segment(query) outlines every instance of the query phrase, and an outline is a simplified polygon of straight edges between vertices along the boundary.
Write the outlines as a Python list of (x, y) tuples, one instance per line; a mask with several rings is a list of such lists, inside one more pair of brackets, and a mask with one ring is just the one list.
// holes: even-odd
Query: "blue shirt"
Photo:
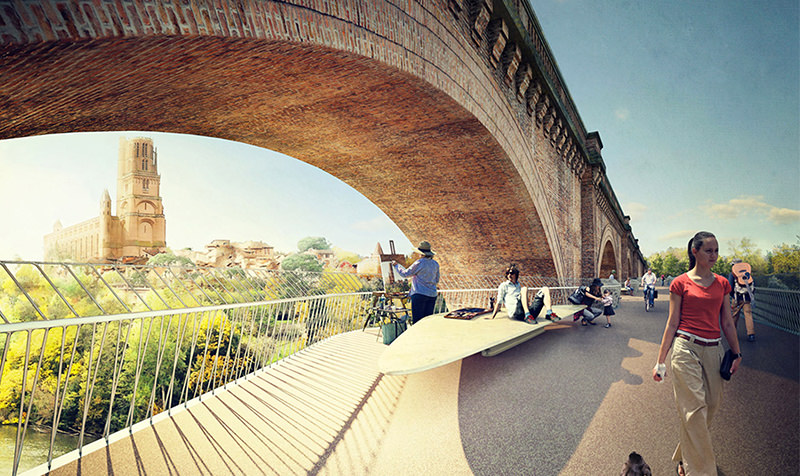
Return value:
[(439, 280), (439, 265), (435, 260), (425, 257), (417, 260), (407, 269), (399, 264), (395, 264), (394, 268), (398, 275), (404, 278), (411, 278), (411, 287), (409, 292), (409, 296), (417, 294), (433, 297), (437, 297), (437, 284)]
[(520, 302), (521, 296), (521, 286), (519, 282), (515, 283), (507, 280), (500, 284), (498, 288), (497, 303), (503, 303), (509, 316), (512, 317), (516, 311), (518, 302)]

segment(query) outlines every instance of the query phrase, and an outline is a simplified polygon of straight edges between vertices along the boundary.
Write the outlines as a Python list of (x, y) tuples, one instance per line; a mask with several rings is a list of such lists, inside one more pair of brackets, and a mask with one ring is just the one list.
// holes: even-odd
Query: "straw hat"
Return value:
[(436, 254), (431, 250), (431, 246), (430, 243), (426, 241), (421, 241), (418, 246), (418, 250), (424, 254), (426, 256), (433, 256)]

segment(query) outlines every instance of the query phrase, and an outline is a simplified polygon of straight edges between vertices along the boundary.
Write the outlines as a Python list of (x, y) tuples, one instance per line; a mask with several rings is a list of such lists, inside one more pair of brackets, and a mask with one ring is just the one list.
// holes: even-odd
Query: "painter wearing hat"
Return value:
[(437, 292), (437, 286), (439, 279), (439, 265), (433, 258), (435, 254), (431, 249), (430, 243), (426, 241), (421, 241), (417, 248), (424, 256), (417, 260), (407, 269), (395, 261), (391, 262), (396, 273), (403, 278), (410, 278), (410, 286), (409, 297), (411, 301), (412, 313), (412, 324), (433, 313)]

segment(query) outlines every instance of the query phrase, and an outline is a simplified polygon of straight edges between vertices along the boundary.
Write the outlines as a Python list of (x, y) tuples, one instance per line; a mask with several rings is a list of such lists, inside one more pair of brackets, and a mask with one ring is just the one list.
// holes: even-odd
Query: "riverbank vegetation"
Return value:
[[(0, 333), (0, 423), (53, 427), (68, 433), (83, 432), (94, 435), (110, 434), (211, 390), (343, 330), (355, 328), (362, 322), (365, 299), (351, 293), (372, 290), (380, 281), (369, 281), (352, 274), (334, 273), (277, 272), (258, 274), (239, 269), (132, 267), (119, 268), (78, 265), (26, 264), (7, 265), (6, 272), (0, 271), (0, 313), (9, 322), (55, 321), (51, 327)], [(58, 325), (64, 318), (108, 316)], [(348, 295), (329, 299), (325, 295)]]

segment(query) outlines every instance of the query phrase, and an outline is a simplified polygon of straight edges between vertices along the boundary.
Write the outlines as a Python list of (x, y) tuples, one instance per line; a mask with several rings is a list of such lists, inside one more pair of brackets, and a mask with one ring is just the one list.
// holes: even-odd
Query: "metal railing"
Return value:
[(371, 293), (362, 292), (171, 310), (0, 324), (0, 398), (5, 398), (1, 418), (17, 425), (12, 471), (15, 475), (20, 468), (26, 433), (33, 427), (46, 428), (50, 435), (50, 448), (47, 453), (47, 467), (56, 456), (51, 450), (59, 432), (75, 433), (79, 452), (91, 440), (105, 438), (136, 423), (214, 393), (228, 384), (327, 337), (360, 328)]
[(752, 311), (754, 319), (758, 320), (768, 325), (791, 333), (796, 335), (800, 335), (800, 291), (757, 287), (755, 290), (754, 299), (752, 305)]
[(290, 272), (264, 269), (218, 268), (187, 266), (162, 266), (16, 261), (0, 261), (0, 320), (6, 323), (13, 322), (115, 314), (254, 302), (305, 296), (375, 290), (383, 287), (380, 278), (358, 276), (350, 273), (325, 272), (321, 273)]
[[(372, 289), (383, 284), (378, 280), (341, 273), (291, 273), (256, 270), (0, 261), (0, 371), (0, 420), (17, 425), (11, 472), (16, 475), (25, 455), (25, 438), (31, 429), (44, 430), (50, 435), (46, 461), (48, 469), (56, 456), (53, 442), (64, 433), (75, 434), (78, 453), (93, 440), (105, 440), (161, 413), (179, 408), (327, 337), (363, 328), (372, 299)], [(445, 276), (436, 311), (466, 307), (486, 307), (496, 292), (497, 276)], [(549, 278), (521, 277), (522, 284), (532, 287), (558, 282)], [(553, 302), (565, 301), (569, 289), (553, 288)]]
[(255, 269), (0, 261), (0, 423), (17, 426), (10, 472), (17, 474), (24, 454), (24, 440), (30, 429), (44, 430), (51, 435), (46, 464), (54, 458), (53, 443), (65, 433), (77, 435), (74, 447), (80, 451), (90, 440), (103, 438), (159, 413), (183, 405), (329, 336), (360, 328), (372, 291), (382, 286), (380, 279), (344, 273), (308, 273)]
[[(49, 436), (46, 463), (49, 467), (55, 457), (54, 442), (64, 431), (77, 436), (73, 448), (81, 452), (91, 440), (108, 443), (115, 435), (131, 433), (133, 425), (189, 405), (320, 340), (364, 327), (374, 291), (382, 282), (343, 273), (290, 273), (260, 270), (125, 266), (59, 263), (0, 262), (0, 309), (4, 323), (0, 323), (0, 421), (17, 426), (11, 473), (46, 461), (22, 465), (26, 435), (34, 428), (46, 431)], [(491, 276), (448, 276), (442, 276), (435, 312), (467, 307), (488, 307), (502, 278)], [(771, 315), (775, 325), (798, 334), (800, 292), (758, 289), (755, 316)], [(521, 285), (533, 288), (548, 285), (554, 305), (564, 303), (577, 284), (588, 284), (587, 280), (522, 276)]]

